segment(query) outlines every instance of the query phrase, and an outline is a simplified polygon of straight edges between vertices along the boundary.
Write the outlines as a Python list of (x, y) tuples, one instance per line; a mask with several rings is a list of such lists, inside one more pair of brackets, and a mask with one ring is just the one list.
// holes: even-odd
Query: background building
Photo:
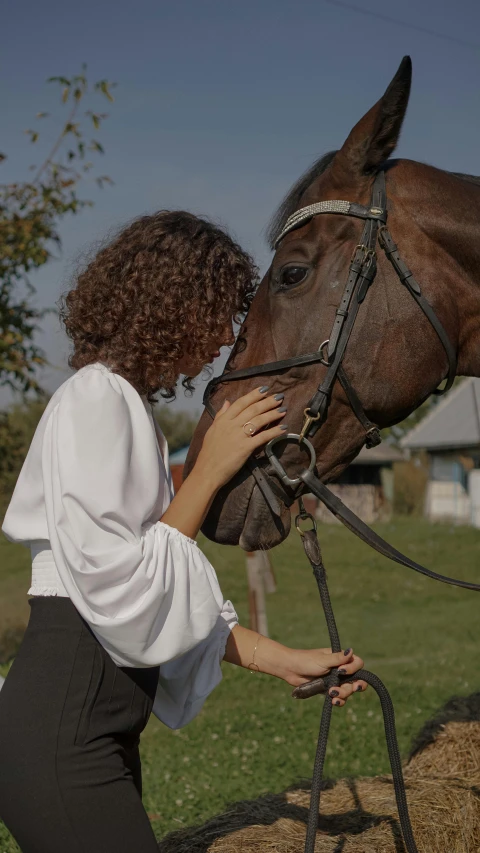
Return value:
[(400, 442), (402, 448), (411, 452), (426, 451), (429, 458), (429, 475), (425, 503), (425, 515), (431, 520), (448, 520), (480, 526), (480, 378), (467, 378), (455, 388), (418, 424)]
[[(354, 512), (366, 523), (389, 520), (393, 511), (394, 489), (394, 476), (393, 463), (404, 461), (405, 455), (401, 450), (385, 442), (369, 450), (364, 446), (358, 455), (335, 483), (330, 484), (329, 488)], [(323, 504), (315, 499), (316, 506), (315, 517), (325, 523), (340, 523)]]
[(183, 481), (183, 469), (189, 449), (189, 445), (185, 445), (185, 446), (170, 454), (169, 457), (170, 466), (174, 488), (176, 493), (178, 491)]

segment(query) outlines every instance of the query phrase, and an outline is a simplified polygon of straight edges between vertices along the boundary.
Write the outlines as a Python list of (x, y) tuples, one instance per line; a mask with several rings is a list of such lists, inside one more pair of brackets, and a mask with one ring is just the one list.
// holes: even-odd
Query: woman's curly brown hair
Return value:
[[(233, 318), (238, 322), (248, 310), (258, 279), (258, 270), (250, 257), (222, 229), (185, 211), (161, 211), (136, 219), (100, 250), (77, 277), (73, 288), (61, 298), (60, 315), (75, 348), (68, 362), (75, 370), (100, 360), (133, 384), (139, 392), (153, 402), (155, 393), (171, 398), (175, 396), (174, 387), (178, 378), (174, 365), (184, 354), (186, 342), (194, 363), (208, 363), (212, 349), (223, 337)], [(192, 390), (191, 378), (186, 377), (182, 382), (188, 390)]]

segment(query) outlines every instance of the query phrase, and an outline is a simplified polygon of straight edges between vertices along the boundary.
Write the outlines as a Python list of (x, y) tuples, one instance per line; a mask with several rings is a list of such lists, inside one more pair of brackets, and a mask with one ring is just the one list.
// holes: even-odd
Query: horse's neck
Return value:
[(461, 311), (459, 317), (460, 326), (459, 347), (459, 353), (457, 371), (457, 375), (480, 377), (480, 280), (477, 285), (477, 291), (474, 299), (472, 299), (472, 306), (476, 306), (473, 312), (469, 314), (468, 319)]
[(480, 242), (479, 238), (480, 220), (480, 185), (465, 182), (464, 193), (462, 203), (458, 206), (458, 196), (455, 200), (457, 204), (452, 204), (450, 225), (441, 242), (456, 263), (459, 274), (455, 282), (455, 299), (458, 318), (458, 375), (480, 376)]
[(480, 377), (480, 242), (477, 238), (477, 250), (476, 269), (466, 278), (466, 285), (462, 289), (461, 299), (459, 301), (459, 332), (458, 363), (457, 374), (462, 375)]

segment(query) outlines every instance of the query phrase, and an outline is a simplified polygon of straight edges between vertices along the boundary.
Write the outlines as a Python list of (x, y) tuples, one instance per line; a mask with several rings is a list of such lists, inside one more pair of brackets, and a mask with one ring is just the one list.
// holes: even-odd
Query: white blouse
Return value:
[(150, 404), (127, 381), (98, 362), (79, 370), (54, 393), (41, 419), (19, 477), (2, 528), (8, 539), (31, 546), (33, 562), (30, 594), (68, 596), (116, 665), (141, 668), (160, 665), (159, 683), (152, 712), (170, 728), (182, 728), (197, 715), (208, 695), (221, 680), (221, 665), (229, 632), (238, 621), (232, 602), (223, 599), (215, 571), (194, 540), (159, 520), (173, 497), (166, 442), (153, 417)]

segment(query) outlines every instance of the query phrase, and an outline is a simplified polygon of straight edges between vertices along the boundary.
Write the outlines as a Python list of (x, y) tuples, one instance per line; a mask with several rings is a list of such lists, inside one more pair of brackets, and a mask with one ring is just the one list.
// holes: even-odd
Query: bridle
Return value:
[[(428, 318), (446, 352), (448, 367), (445, 386), (432, 392), (440, 395), (450, 389), (456, 374), (457, 360), (456, 351), (432, 306), (423, 295), (420, 286), (401, 257), (387, 227), (387, 203), (385, 173), (380, 171), (374, 181), (370, 206), (339, 200), (321, 201), (298, 210), (288, 218), (276, 241), (275, 248), (288, 233), (320, 214), (334, 214), (351, 216), (365, 220), (361, 241), (356, 247), (350, 263), (347, 280), (329, 339), (322, 342), (317, 352), (224, 373), (207, 384), (203, 402), (210, 416), (216, 416), (210, 401), (212, 390), (221, 383), (272, 373), (278, 374), (295, 366), (322, 363), (327, 372), (304, 410), (304, 421), (300, 434), (290, 434), (274, 439), (267, 444), (265, 452), (281, 483), (266, 477), (256, 459), (250, 457), (247, 464), (274, 516), (281, 514), (280, 500), (288, 507), (298, 498), (300, 510), (295, 522), (317, 582), (326, 620), (332, 651), (339, 652), (342, 648), (330, 599), (325, 570), (313, 516), (305, 511), (300, 495), (304, 488), (316, 495), (344, 525), (380, 553), (399, 563), (436, 580), (480, 592), (480, 585), (443, 576), (424, 567), (397, 551), (359, 518), (335, 495), (315, 475), (316, 453), (309, 439), (328, 418), (328, 409), (334, 385), (338, 378), (353, 411), (365, 431), (365, 443), (370, 449), (381, 442), (379, 427), (368, 419), (360, 401), (342, 366), (343, 357), (358, 313), (377, 272), (377, 242), (391, 263), (399, 279)], [(376, 675), (366, 670), (361, 670), (352, 677), (340, 676), (337, 669), (332, 669), (327, 677), (308, 682), (294, 691), (296, 698), (307, 698), (319, 693), (328, 694), (329, 689), (347, 681), (364, 680), (376, 690), (381, 703), (392, 775), (403, 838), (408, 853), (418, 853), (409, 816), (401, 762), (396, 735), (393, 704), (386, 688)], [(311, 797), (304, 853), (313, 853), (315, 847), (323, 772), (332, 708), (332, 702), (324, 701), (312, 780)], [(289, 477), (274, 449), (277, 443), (286, 441), (302, 443), (310, 454), (310, 464), (296, 477)], [(303, 531), (298, 523), (306, 518), (312, 522), (312, 529)]]
[[(375, 447), (381, 440), (379, 428), (367, 418), (360, 401), (343, 368), (342, 361), (357, 315), (376, 274), (377, 241), (391, 263), (399, 279), (425, 314), (438, 336), (447, 355), (448, 367), (445, 386), (432, 392), (441, 395), (451, 388), (456, 374), (457, 360), (456, 351), (434, 309), (423, 295), (419, 284), (399, 253), (398, 248), (386, 226), (387, 216), (387, 197), (384, 171), (380, 171), (375, 177), (370, 206), (341, 200), (321, 201), (300, 209), (288, 218), (276, 241), (275, 246), (291, 231), (320, 214), (348, 215), (365, 220), (361, 241), (356, 247), (350, 263), (347, 280), (329, 339), (321, 343), (317, 352), (227, 372), (209, 382), (204, 393), (203, 404), (211, 416), (216, 416), (209, 399), (213, 389), (221, 383), (272, 373), (278, 374), (295, 366), (322, 363), (327, 367), (327, 372), (304, 411), (304, 423), (300, 434), (291, 433), (273, 439), (266, 445), (265, 452), (281, 483), (267, 477), (255, 458), (251, 456), (246, 465), (252, 474), (274, 517), (281, 514), (281, 502), (288, 507), (299, 499), (301, 512), (297, 518), (309, 516), (302, 508), (301, 493), (306, 488), (320, 499), (338, 519), (361, 539), (380, 553), (398, 563), (439, 581), (480, 592), (480, 585), (444, 576), (427, 569), (395, 549), (360, 519), (315, 476), (316, 453), (309, 439), (326, 420), (334, 383), (338, 379), (344, 389), (353, 411), (364, 428), (366, 447)], [(278, 442), (304, 443), (310, 457), (309, 465), (295, 477), (289, 477), (274, 449)]]
[(272, 448), (280, 441), (295, 441), (306, 444), (310, 454), (310, 471), (314, 469), (311, 446), (304, 440), (313, 436), (326, 419), (334, 385), (338, 379), (346, 395), (351, 408), (365, 431), (365, 444), (369, 449), (381, 443), (380, 429), (368, 419), (357, 394), (347, 376), (342, 364), (348, 342), (361, 306), (377, 272), (377, 242), (392, 264), (399, 279), (425, 314), (438, 336), (446, 352), (448, 363), (447, 381), (444, 388), (432, 393), (441, 394), (449, 390), (455, 378), (457, 363), (456, 351), (435, 311), (424, 296), (413, 274), (401, 257), (387, 227), (387, 203), (385, 173), (380, 170), (374, 181), (370, 206), (339, 200), (321, 201), (301, 208), (288, 218), (275, 243), (275, 249), (285, 236), (317, 215), (332, 214), (355, 217), (365, 221), (361, 241), (356, 247), (349, 266), (348, 277), (329, 338), (321, 343), (316, 352), (227, 372), (209, 382), (202, 403), (213, 418), (215, 414), (210, 402), (211, 393), (219, 384), (271, 373), (280, 373), (297, 366), (321, 363), (327, 368), (326, 374), (304, 410), (304, 422), (300, 434), (289, 434), (273, 440), (266, 446), (266, 454), (284, 486), (290, 491), (280, 490), (268, 480), (255, 460), (250, 460), (249, 467), (274, 516), (279, 514), (278, 499), (290, 506), (298, 495), (299, 478), (290, 478)]

